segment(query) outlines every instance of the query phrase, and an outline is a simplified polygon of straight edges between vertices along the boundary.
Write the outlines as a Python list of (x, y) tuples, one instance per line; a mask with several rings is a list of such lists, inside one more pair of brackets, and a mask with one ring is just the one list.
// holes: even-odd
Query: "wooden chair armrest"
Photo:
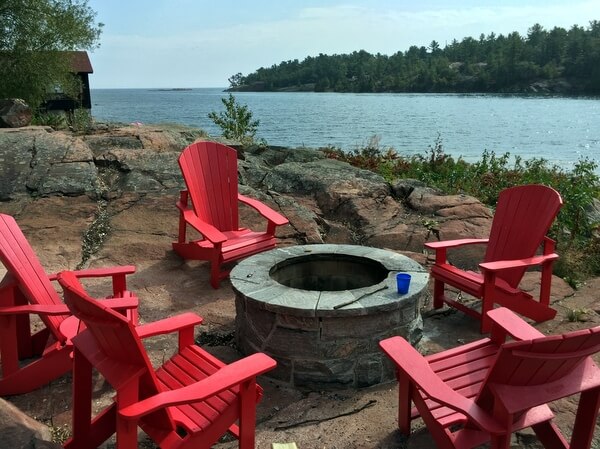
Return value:
[(139, 299), (133, 295), (128, 297), (111, 298), (101, 299), (102, 304), (114, 310), (119, 310), (134, 309), (138, 308), (139, 304)]
[(478, 426), (483, 430), (495, 434), (503, 434), (504, 428), (492, 418), (472, 400), (465, 397), (456, 392), (437, 376), (423, 356), (408, 342), (404, 338), (397, 336), (380, 341), (379, 344), (382, 349), (394, 362), (398, 370), (402, 371), (418, 388), (422, 389), (429, 398), (467, 416)]
[(264, 217), (269, 221), (277, 226), (285, 225), (289, 223), (288, 219), (265, 204), (255, 199), (239, 194), (238, 195), (238, 200), (243, 203), (255, 209), (258, 213)]
[(97, 268), (93, 268), (81, 270), (74, 271), (75, 276), (78, 278), (90, 278), (114, 276), (123, 275), (127, 275), (135, 273), (136, 269), (135, 265), (126, 265), (124, 266), (103, 267)]
[[(131, 274), (135, 273), (136, 267), (132, 265), (128, 265), (126, 266), (104, 267), (99, 268), (95, 268), (73, 271), (74, 275), (78, 278), (91, 278), (115, 276)], [(48, 275), (49, 280), (53, 281), (57, 280), (58, 273)]]
[[(129, 292), (127, 291), (126, 278), (127, 275), (135, 273), (136, 267), (132, 265), (127, 265), (125, 266), (119, 266), (95, 268), (73, 271), (72, 272), (78, 279), (89, 278), (112, 277), (112, 282), (113, 298), (125, 298)], [(58, 273), (49, 275), (48, 277), (50, 281), (58, 281)], [(132, 308), (126, 306), (124, 308)]]
[(424, 247), (435, 250), (435, 264), (438, 265), (447, 264), (447, 250), (451, 248), (462, 247), (462, 246), (480, 244), (487, 244), (490, 239), (474, 238), (464, 239), (449, 240), (437, 242), (426, 242)]
[(30, 314), (49, 315), (70, 315), (71, 313), (66, 304), (27, 304), (29, 305), (7, 306), (0, 306), (0, 315)]
[(557, 260), (560, 257), (555, 253), (551, 253), (551, 254), (535, 256), (530, 258), (512, 260), (508, 260), (480, 263), (479, 266), (482, 270), (496, 271), (500, 271), (505, 269), (529, 267), (532, 266), (541, 265), (548, 262)]
[(185, 328), (193, 327), (202, 323), (203, 318), (193, 313), (189, 312), (174, 316), (173, 316), (150, 323), (136, 326), (136, 332), (141, 339), (158, 335), (162, 335), (175, 332)]
[(184, 219), (187, 223), (203, 235), (207, 239), (213, 244), (217, 244), (225, 242), (227, 238), (224, 234), (215, 227), (199, 219), (193, 210), (189, 209), (181, 209), (178, 202), (178, 207), (182, 211)]
[(462, 239), (450, 240), (435, 242), (425, 242), (425, 247), (436, 250), (446, 248), (451, 248), (468, 245), (479, 244), (487, 244), (490, 239), (476, 238), (472, 238), (468, 239)]
[(212, 375), (191, 385), (174, 390), (161, 393), (121, 409), (118, 414), (125, 419), (134, 420), (162, 408), (200, 401), (215, 395), (224, 390), (233, 387), (275, 368), (276, 364), (275, 360), (262, 353), (256, 353), (225, 366)]
[(505, 340), (509, 334), (514, 340), (528, 340), (545, 336), (540, 332), (509, 309), (504, 307), (500, 307), (490, 311), (486, 314), (492, 320), (491, 335), (491, 340), (501, 345)]
[[(66, 304), (29, 304), (25, 305), (0, 307), (0, 315), (25, 314), (54, 315), (71, 315), (71, 312)], [(136, 309), (140, 303), (136, 297), (128, 297), (126, 298), (114, 298), (102, 300), (102, 303), (115, 310), (128, 309)]]

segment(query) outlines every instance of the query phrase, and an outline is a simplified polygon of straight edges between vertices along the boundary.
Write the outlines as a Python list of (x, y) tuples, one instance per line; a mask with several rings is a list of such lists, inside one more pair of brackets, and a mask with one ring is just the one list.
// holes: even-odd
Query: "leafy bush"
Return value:
[(93, 121), (91, 113), (88, 109), (80, 108), (74, 110), (71, 114), (67, 115), (61, 111), (53, 112), (49, 112), (37, 111), (32, 120), (32, 125), (49, 126), (56, 130), (64, 130), (70, 127), (74, 132), (81, 133), (86, 133), (90, 131)]
[(32, 119), (32, 125), (45, 126), (49, 126), (56, 130), (62, 130), (67, 128), (67, 121), (64, 115), (61, 113), (36, 112)]
[(600, 236), (596, 235), (599, 223), (591, 222), (588, 213), (596, 199), (600, 197), (600, 180), (595, 171), (598, 165), (586, 159), (579, 160), (571, 171), (567, 171), (542, 159), (524, 160), (517, 156), (512, 163), (509, 152), (498, 156), (494, 152), (484, 151), (480, 160), (474, 163), (467, 163), (461, 158), (455, 159), (444, 153), (442, 140), (439, 134), (425, 154), (408, 157), (403, 157), (390, 148), (380, 149), (378, 139), (372, 138), (365, 147), (346, 152), (336, 148), (327, 148), (323, 151), (329, 157), (345, 161), (353, 165), (379, 173), (389, 182), (399, 178), (412, 178), (420, 180), (449, 194), (464, 193), (475, 197), (489, 206), (495, 206), (500, 191), (511, 186), (526, 184), (543, 184), (555, 188), (562, 196), (564, 204), (551, 231), (552, 237), (556, 239), (561, 257), (555, 267), (555, 272), (574, 285), (587, 276), (600, 274)]
[(92, 121), (92, 116), (89, 110), (84, 108), (79, 108), (74, 110), (70, 118), (71, 123), (71, 127), (74, 132), (83, 133), (89, 132), (92, 127), (93, 119)]
[(225, 107), (225, 111), (218, 114), (214, 110), (207, 115), (212, 121), (222, 129), (222, 135), (226, 138), (236, 140), (243, 144), (249, 144), (253, 143), (256, 132), (259, 125), (259, 120), (252, 120), (253, 115), (246, 105), (241, 105), (237, 103), (235, 98), (230, 92), (228, 98), (222, 98), (221, 101)]

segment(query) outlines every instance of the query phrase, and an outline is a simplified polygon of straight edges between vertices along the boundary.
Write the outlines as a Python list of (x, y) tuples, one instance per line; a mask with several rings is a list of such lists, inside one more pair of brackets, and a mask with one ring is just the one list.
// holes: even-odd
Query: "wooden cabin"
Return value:
[(73, 98), (64, 94), (60, 86), (56, 86), (53, 92), (50, 93), (48, 99), (44, 104), (44, 108), (48, 111), (61, 111), (72, 112), (76, 109), (80, 108), (91, 109), (91, 99), (89, 83), (89, 74), (94, 72), (90, 60), (86, 51), (68, 51), (71, 58), (71, 72), (79, 78), (81, 82), (81, 87), (78, 98)]

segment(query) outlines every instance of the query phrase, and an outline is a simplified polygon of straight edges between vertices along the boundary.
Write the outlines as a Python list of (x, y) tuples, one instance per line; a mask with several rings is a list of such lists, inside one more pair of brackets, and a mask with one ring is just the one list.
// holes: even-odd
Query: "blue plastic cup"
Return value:
[(411, 275), (407, 273), (397, 273), (396, 277), (397, 285), (397, 289), (399, 294), (404, 294), (408, 293), (411, 277)]

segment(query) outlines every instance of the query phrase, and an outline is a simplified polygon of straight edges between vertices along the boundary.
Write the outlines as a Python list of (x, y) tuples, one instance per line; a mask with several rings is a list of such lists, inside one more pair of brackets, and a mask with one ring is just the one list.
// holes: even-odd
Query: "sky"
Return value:
[(261, 67), (269, 67), (284, 61), (325, 54), (341, 54), (361, 50), (389, 55), (406, 50), (412, 45), (426, 46), (434, 39), (443, 47), (454, 39), (459, 41), (468, 36), (477, 38), (483, 33), (507, 34), (513, 31), (526, 35), (528, 29), (537, 22), (547, 30), (557, 26), (567, 29), (574, 25), (587, 27), (591, 20), (600, 20), (600, 0), (453, 0), (363, 0), (307, 0), (303, 1), (281, 0), (88, 0), (88, 5), (97, 13), (96, 20), (104, 24), (99, 48), (89, 53), (94, 72), (90, 80), (91, 88), (174, 88), (229, 87), (228, 78), (238, 72), (246, 75)]

